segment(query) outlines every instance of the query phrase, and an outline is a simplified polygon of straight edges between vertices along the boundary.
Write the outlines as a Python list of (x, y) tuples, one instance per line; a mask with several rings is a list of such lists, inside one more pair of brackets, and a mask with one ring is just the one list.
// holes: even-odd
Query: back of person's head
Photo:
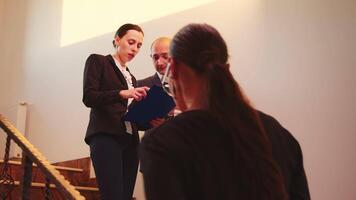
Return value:
[(204, 73), (206, 72), (215, 65), (227, 65), (228, 56), (227, 47), (225, 42), (217, 30), (211, 26), (204, 24), (189, 24), (181, 29), (174, 37), (171, 46), (171, 53), (175, 60), (182, 62), (188, 65), (198, 72)]
[[(218, 116), (225, 117), (231, 116), (232, 123), (236, 124), (237, 121), (246, 121), (248, 125), (256, 128), (260, 127), (256, 119), (256, 115), (254, 111), (245, 99), (238, 85), (230, 71), (230, 67), (228, 61), (228, 52), (226, 43), (218, 31), (212, 26), (205, 24), (189, 24), (181, 29), (174, 37), (171, 46), (171, 56), (175, 63), (183, 63), (197, 73), (205, 77), (207, 85), (207, 101), (208, 109)], [(226, 122), (225, 118), (222, 122)], [(228, 125), (228, 123), (223, 124)]]
[[(141, 27), (135, 24), (127, 23), (119, 27), (119, 28), (116, 32), (114, 36), (114, 38), (118, 37), (121, 38), (130, 30), (135, 30), (142, 33), (143, 35), (144, 33)], [(112, 42), (114, 47), (116, 47), (114, 39)]]
[(189, 24), (178, 31), (171, 42), (170, 52), (174, 63), (183, 63), (205, 79), (207, 91), (207, 108), (216, 119), (217, 122), (222, 128), (221, 134), (225, 134), (232, 141), (231, 146), (233, 150), (233, 166), (236, 171), (232, 174), (236, 176), (236, 193), (243, 199), (285, 199), (285, 190), (282, 184), (282, 178), (275, 163), (272, 159), (271, 151), (271, 147), (261, 126), (255, 110), (249, 104), (244, 97), (238, 85), (229, 69), (227, 45), (218, 31), (212, 26), (205, 24)]

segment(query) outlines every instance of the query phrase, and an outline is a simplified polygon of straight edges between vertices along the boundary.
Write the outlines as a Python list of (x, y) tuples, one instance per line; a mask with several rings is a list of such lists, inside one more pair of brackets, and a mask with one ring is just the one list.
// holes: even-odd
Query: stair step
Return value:
[[(85, 170), (78, 168), (69, 167), (59, 166), (53, 165), (55, 169), (60, 170), (70, 171), (75, 172), (82, 172)], [(8, 160), (9, 164), (16, 165), (21, 165), (21, 162), (19, 161), (13, 161), (9, 160), (9, 162)], [(0, 160), (0, 163), (3, 163), (3, 160)], [(33, 166), (38, 166), (35, 164), (33, 164)]]
[[(96, 179), (92, 179), (89, 177), (90, 165), (90, 158), (86, 157), (73, 160), (65, 161), (51, 164), (58, 170), (59, 170), (61, 175), (65, 177), (75, 188), (77, 190), (88, 200), (96, 200), (101, 199), (100, 197), (99, 190), (96, 183)], [(31, 180), (31, 195), (30, 199), (45, 199), (45, 186), (46, 178), (40, 169), (35, 165), (33, 165)], [(14, 160), (10, 159), (8, 164), (10, 176), (15, 180), (15, 185), (14, 189), (11, 194), (12, 199), (18, 199), (19, 193), (21, 192), (19, 186), (22, 173), (21, 164), (21, 160)], [(54, 184), (50, 184), (51, 192), (51, 198), (56, 199), (63, 199), (60, 190), (56, 189)], [(2, 160), (0, 158), (0, 169), (4, 165)], [(0, 178), (0, 185), (5, 184)]]
[[(100, 190), (99, 189), (95, 187), (78, 186), (74, 186), (76, 190), (83, 191), (91, 191), (95, 192)], [(44, 188), (45, 187), (45, 183), (32, 182), (31, 185), (33, 187), (40, 187)], [(20, 182), (18, 181), (14, 181), (15, 186), (19, 186), (20, 184)], [(5, 182), (2, 180), (0, 180), (0, 184), (9, 184), (7, 182), (3, 183)], [(50, 188), (55, 188), (57, 187), (53, 184), (50, 184)]]

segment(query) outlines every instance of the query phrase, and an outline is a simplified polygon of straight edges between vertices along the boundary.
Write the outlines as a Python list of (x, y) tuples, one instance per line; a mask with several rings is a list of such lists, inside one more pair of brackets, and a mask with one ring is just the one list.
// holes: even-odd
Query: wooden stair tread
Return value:
[[(59, 166), (53, 165), (55, 169), (59, 170), (63, 170), (77, 172), (82, 172), (85, 170), (78, 168), (69, 167)], [(15, 161), (9, 160), (9, 162), (8, 160), (9, 164), (17, 165), (21, 165), (21, 162), (19, 161)], [(2, 163), (5, 161), (1, 160), (0, 159), (0, 163)], [(36, 166), (36, 164), (33, 164), (33, 166)]]
[[(79, 186), (74, 186), (76, 190), (85, 191), (99, 191), (99, 189), (95, 187)], [(45, 187), (45, 183), (32, 182), (31, 185), (31, 186), (36, 187)], [(14, 184), (17, 186), (21, 185), (20, 184), (20, 182), (18, 181), (14, 181)], [(56, 188), (56, 186), (54, 184), (50, 184), (50, 188)], [(3, 181), (4, 180), (0, 180), (0, 184), (4, 184)], [(6, 183), (5, 184), (9, 184), (7, 183)]]

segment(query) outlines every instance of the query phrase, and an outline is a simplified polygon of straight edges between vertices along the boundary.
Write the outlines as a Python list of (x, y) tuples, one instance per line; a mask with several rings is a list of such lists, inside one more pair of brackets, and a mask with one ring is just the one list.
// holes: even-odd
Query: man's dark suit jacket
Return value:
[(310, 200), (310, 195), (307, 181), (303, 165), (303, 158), (301, 149), (299, 144), (297, 140), (292, 136), (290, 132), (286, 129), (275, 119), (273, 117), (261, 112), (258, 112), (262, 123), (264, 126), (267, 135), (270, 140), (272, 146), (272, 150), (273, 156), (281, 170), (284, 179), (284, 183), (287, 191), (289, 195), (289, 200)]
[[(122, 135), (126, 133), (126, 128), (122, 118), (127, 109), (128, 100), (120, 97), (119, 91), (128, 89), (127, 83), (121, 72), (116, 65), (112, 56), (110, 55), (105, 56), (96, 54), (92, 54), (87, 59), (85, 64), (83, 88), (83, 102), (86, 106), (91, 108), (90, 114), (90, 118), (85, 138), (86, 143), (89, 143), (90, 138), (97, 133), (106, 133), (114, 135)], [(132, 78), (133, 86), (136, 87), (136, 78), (131, 74)], [(137, 134), (137, 127), (133, 126), (133, 132)]]
[(155, 85), (159, 86), (163, 86), (162, 85), (161, 81), (157, 73), (155, 73), (155, 74), (144, 79), (140, 80), (137, 81), (137, 83), (138, 87), (147, 86), (147, 87), (151, 87)]

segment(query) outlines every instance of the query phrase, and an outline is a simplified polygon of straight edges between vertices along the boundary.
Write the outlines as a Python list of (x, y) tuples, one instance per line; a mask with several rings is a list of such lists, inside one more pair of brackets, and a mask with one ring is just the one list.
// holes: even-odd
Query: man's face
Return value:
[(152, 61), (155, 68), (155, 69), (159, 74), (164, 75), (166, 68), (170, 58), (169, 55), (169, 49), (170, 41), (168, 40), (158, 40), (152, 45), (151, 54)]

